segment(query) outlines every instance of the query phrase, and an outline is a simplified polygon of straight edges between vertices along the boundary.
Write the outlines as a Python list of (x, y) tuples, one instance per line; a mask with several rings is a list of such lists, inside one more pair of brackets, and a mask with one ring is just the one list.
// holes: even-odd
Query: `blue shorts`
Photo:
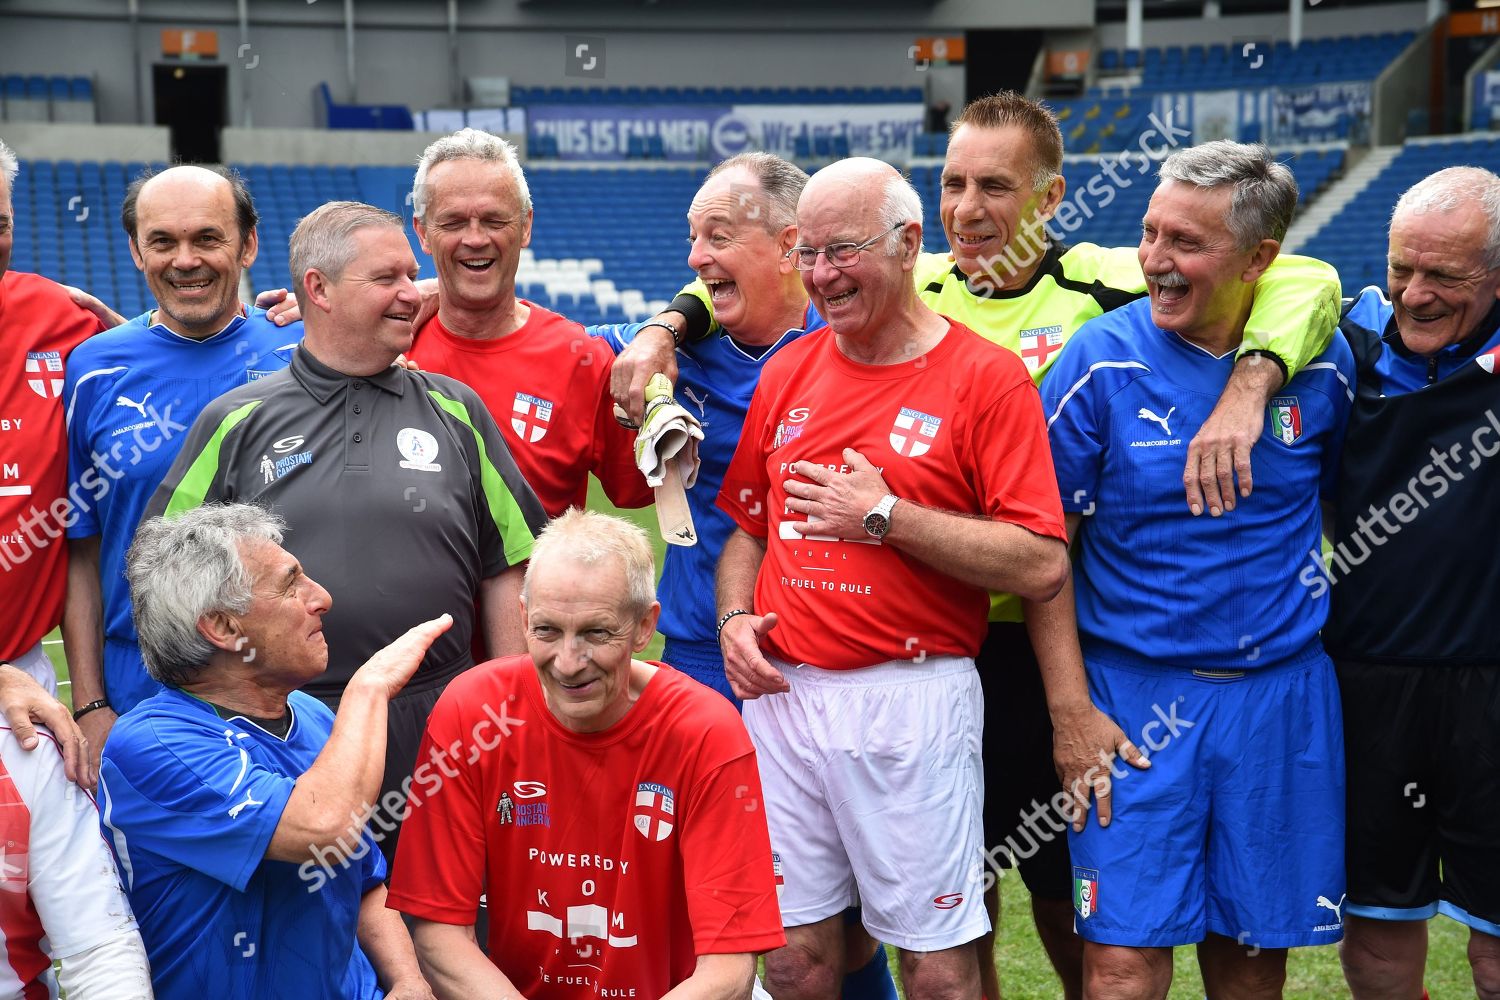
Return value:
[(1289, 664), (1234, 673), (1133, 668), (1089, 661), (1092, 699), (1152, 761), (1145, 772), (1116, 762), (1111, 823), (1101, 829), (1092, 811), (1081, 835), (1069, 831), (1077, 933), (1090, 942), (1133, 947), (1166, 947), (1201, 942), (1209, 932), (1252, 946), (1280, 948), (1329, 944), (1341, 940), (1345, 885), (1344, 850), (1345, 788), (1341, 705), (1332, 663), (1320, 649)]
[(723, 694), (739, 711), (743, 704), (733, 693), (726, 676), (720, 647), (716, 643), (700, 642), (667, 638), (662, 653), (662, 661), (703, 684)]

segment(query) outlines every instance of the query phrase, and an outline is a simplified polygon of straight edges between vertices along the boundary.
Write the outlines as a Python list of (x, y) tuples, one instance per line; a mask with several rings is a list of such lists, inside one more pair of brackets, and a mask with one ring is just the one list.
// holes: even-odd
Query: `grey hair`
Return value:
[[(923, 219), (923, 208), (920, 197), (907, 178), (898, 174), (888, 179), (885, 186), (884, 198), (879, 215), (882, 228), (889, 229), (903, 223), (915, 222), (920, 225)], [(889, 257), (901, 252), (901, 231), (889, 232), (884, 242), (885, 252)]]
[(2, 141), (0, 141), (0, 174), (9, 190), (12, 186), (19, 172), (19, 161), (14, 151)]
[(466, 159), (497, 163), (503, 167), (513, 179), (523, 212), (529, 212), (533, 206), (527, 182), (519, 161), (516, 147), (506, 139), (475, 129), (467, 127), (432, 142), (419, 157), (412, 192), (413, 215), (425, 222), (428, 199), (427, 177), (431, 168), (444, 161)]
[(1400, 196), (1392, 213), (1392, 224), (1403, 211), (1421, 214), (1432, 212), (1446, 213), (1472, 202), (1483, 210), (1489, 223), (1483, 254), (1487, 269), (1500, 268), (1500, 176), (1486, 169), (1472, 166), (1456, 166), (1440, 170), (1417, 182)]
[(1178, 181), (1209, 189), (1233, 185), (1232, 203), (1225, 222), (1238, 247), (1243, 250), (1252, 248), (1264, 239), (1283, 240), (1297, 205), (1298, 187), (1290, 169), (1275, 160), (1270, 150), (1262, 144), (1243, 144), (1227, 140), (1216, 140), (1175, 152), (1166, 158), (1159, 170), (1160, 179)]
[(590, 510), (571, 509), (550, 522), (536, 538), (524, 578), (522, 596), (530, 604), (533, 567), (540, 564), (569, 558), (585, 565), (594, 565), (610, 557), (619, 558), (625, 571), (627, 608), (633, 616), (642, 617), (656, 599), (654, 561), (648, 537), (642, 529), (629, 521)]
[(795, 226), (797, 203), (809, 178), (808, 174), (794, 164), (776, 155), (761, 151), (752, 151), (739, 154), (723, 161), (713, 168), (705, 178), (705, 182), (731, 169), (744, 168), (757, 178), (767, 206), (765, 226), (775, 236), (788, 226)]
[(144, 662), (152, 679), (175, 688), (192, 681), (218, 649), (198, 632), (198, 623), (205, 616), (220, 613), (242, 615), (249, 611), (253, 581), (243, 561), (239, 545), (252, 539), (281, 543), (284, 521), (264, 509), (247, 504), (218, 504), (198, 507), (171, 518), (156, 517), (141, 523), (127, 554), (126, 572), (133, 604), (133, 617)]
[(290, 238), (289, 249), (289, 264), (294, 290), (299, 302), (305, 309), (303, 279), (308, 270), (316, 269), (332, 281), (337, 281), (355, 257), (356, 250), (352, 238), (358, 230), (370, 227), (391, 227), (404, 232), (404, 223), (400, 216), (364, 203), (348, 201), (327, 202), (299, 221)]

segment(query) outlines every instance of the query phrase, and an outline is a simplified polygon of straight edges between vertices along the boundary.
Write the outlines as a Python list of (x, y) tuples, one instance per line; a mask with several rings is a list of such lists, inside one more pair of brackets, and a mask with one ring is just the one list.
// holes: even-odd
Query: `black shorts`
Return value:
[(1483, 932), (1500, 935), (1500, 668), (1443, 666), (1411, 667), (1343, 661), (1336, 663), (1343, 705), (1347, 771), (1347, 840), (1348, 910), (1357, 916), (1396, 920), (1423, 919), (1441, 912)]
[(1063, 789), (1053, 766), (1053, 732), (1039, 669), (1024, 623), (993, 622), (976, 662), (985, 702), (983, 757), (985, 779), (984, 826), (986, 848), (991, 856), (1008, 868), (1018, 864), (1020, 875), (1032, 896), (1052, 900), (1070, 900), (1073, 892), (1066, 829), (1059, 833), (1052, 825), (1066, 825), (1049, 803)]
[[(387, 863), (387, 882), (393, 866), (401, 825), (388, 809), (380, 805), (390, 791), (400, 792), (406, 780), (414, 771), (417, 756), (430, 714), (446, 686), (446, 681), (400, 691), (389, 703), (384, 774), (378, 800), (370, 805), (379, 807), (368, 828), (379, 838), (379, 844)], [(335, 713), (338, 708), (337, 698), (329, 698), (324, 701)]]

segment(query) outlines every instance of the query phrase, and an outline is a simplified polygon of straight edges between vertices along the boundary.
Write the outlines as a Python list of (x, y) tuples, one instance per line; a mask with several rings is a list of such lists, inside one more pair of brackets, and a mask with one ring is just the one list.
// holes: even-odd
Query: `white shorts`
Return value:
[(909, 951), (936, 951), (974, 941), (991, 927), (983, 905), (982, 772), (981, 750), (983, 698), (972, 658), (933, 657), (918, 665), (902, 660), (854, 670), (831, 671), (770, 660), (784, 675), (792, 690), (744, 702), (744, 720), (756, 749), (772, 843), (781, 876), (780, 905), (784, 926), (813, 924), (859, 903), (865, 927), (879, 940)]
[(14, 666), (30, 675), (50, 694), (56, 698), (57, 686), (55, 670), (52, 662), (46, 653), (42, 643), (38, 642), (35, 646), (21, 655), (9, 661)]

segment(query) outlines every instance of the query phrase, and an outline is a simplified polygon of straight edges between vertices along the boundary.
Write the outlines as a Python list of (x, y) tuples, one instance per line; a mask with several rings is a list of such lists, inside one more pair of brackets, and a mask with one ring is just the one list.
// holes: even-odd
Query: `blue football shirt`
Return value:
[[(699, 539), (695, 547), (668, 546), (659, 587), (662, 612), (658, 630), (669, 639), (716, 644), (715, 573), (719, 556), (735, 524), (716, 504), (726, 471), (738, 444), (750, 402), (765, 362), (784, 346), (827, 324), (811, 304), (807, 305), (803, 328), (789, 330), (758, 358), (717, 328), (709, 338), (685, 345), (677, 351), (679, 375), (674, 391), (678, 402), (701, 420), (705, 439), (699, 444), (700, 466), (698, 480), (686, 494)], [(592, 326), (587, 332), (602, 337), (618, 355), (632, 339), (642, 324)]]
[(1345, 314), (1346, 319), (1356, 325), (1380, 334), (1385, 345), (1375, 362), (1375, 375), (1380, 381), (1378, 389), (1382, 396), (1396, 396), (1419, 390), (1450, 376), (1481, 355), (1500, 347), (1500, 328), (1496, 329), (1480, 342), (1476, 344), (1477, 337), (1450, 345), (1428, 358), (1408, 351), (1396, 335), (1393, 307), (1382, 289), (1368, 285), (1349, 306)]
[(331, 734), (333, 713), (312, 697), (295, 691), (290, 697), (291, 726), (283, 739), (241, 716), (223, 720), (212, 706), (175, 689), (164, 689), (116, 722), (104, 750), (98, 794), (104, 836), (112, 847), (148, 953), (157, 997), (226, 1000), (330, 998), (365, 1000), (382, 997), (372, 968), (356, 938), (361, 897), (385, 878), (385, 860), (367, 830), (358, 845), (349, 844), (347, 867), (331, 855), (327, 867), (268, 860), (264, 857), (298, 776), (309, 768)]
[(1220, 358), (1151, 322), (1149, 299), (1143, 299), (1084, 324), (1065, 347), (1041, 386), (1051, 445), (1065, 511), (1085, 514), (1075, 573), (1079, 630), (1087, 660), (1139, 666), (1240, 671), (1288, 662), (1308, 653), (1327, 614), (1327, 592), (1302, 578), (1315, 570), (1321, 535), (1320, 494), (1332, 492), (1342, 436), (1353, 396), (1353, 358), (1341, 336), (1272, 398), (1263, 435), (1253, 449), (1254, 492), (1222, 517), (1190, 515), (1181, 481), (1188, 445), (1217, 403), (1235, 364), (1233, 351)]
[(104, 679), (108, 699), (120, 714), (161, 688), (147, 676), (137, 646), (125, 573), (125, 554), (153, 492), (170, 467), (195, 419), (208, 403), (229, 390), (285, 367), (302, 335), (301, 322), (278, 328), (260, 309), (251, 308), (215, 335), (199, 341), (178, 335), (161, 324), (150, 324), (151, 312), (81, 343), (67, 359), (64, 388), (69, 454), (69, 496), (73, 507), (66, 535), (70, 539), (98, 536), (105, 638)]

